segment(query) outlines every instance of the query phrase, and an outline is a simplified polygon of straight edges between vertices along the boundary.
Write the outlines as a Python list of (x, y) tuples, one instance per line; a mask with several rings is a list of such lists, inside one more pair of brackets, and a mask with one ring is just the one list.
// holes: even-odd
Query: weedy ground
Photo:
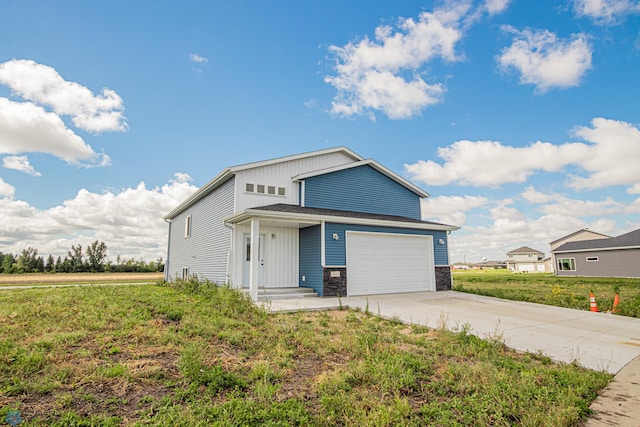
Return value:
[(543, 355), (514, 353), (497, 340), (481, 340), (469, 334), (466, 326), (456, 333), (384, 320), (365, 312), (349, 310), (270, 314), (255, 305), (240, 292), (195, 280), (158, 285), (87, 288), (36, 289), (0, 292), (0, 421), (11, 411), (19, 411), (23, 426), (144, 425), (208, 426), (212, 425), (375, 426), (473, 425), (578, 426), (589, 413), (589, 405), (612, 377), (605, 373), (587, 370), (571, 364), (556, 364)]
[(562, 307), (586, 310), (590, 309), (589, 292), (594, 293), (599, 310), (605, 312), (612, 310), (616, 290), (619, 294), (619, 303), (616, 314), (633, 317), (640, 317), (640, 279), (573, 277), (560, 277), (546, 273), (539, 273), (517, 274), (504, 270), (474, 270), (474, 271), (453, 272), (453, 290), (513, 300), (538, 303)]

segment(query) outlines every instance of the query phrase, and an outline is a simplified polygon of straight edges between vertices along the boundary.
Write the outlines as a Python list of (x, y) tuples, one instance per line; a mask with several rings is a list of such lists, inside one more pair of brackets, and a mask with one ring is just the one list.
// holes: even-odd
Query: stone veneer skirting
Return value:
[(443, 291), (452, 289), (452, 283), (451, 266), (436, 266), (435, 271), (436, 291)]
[(347, 295), (347, 276), (346, 267), (323, 267), (323, 296), (339, 296), (343, 297)]

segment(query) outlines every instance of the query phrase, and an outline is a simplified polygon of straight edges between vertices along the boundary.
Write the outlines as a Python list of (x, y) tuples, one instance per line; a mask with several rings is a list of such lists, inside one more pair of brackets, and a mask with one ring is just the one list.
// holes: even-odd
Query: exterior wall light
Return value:
[(339, 236), (338, 233), (333, 233), (332, 237), (334, 241), (335, 240), (339, 240)]

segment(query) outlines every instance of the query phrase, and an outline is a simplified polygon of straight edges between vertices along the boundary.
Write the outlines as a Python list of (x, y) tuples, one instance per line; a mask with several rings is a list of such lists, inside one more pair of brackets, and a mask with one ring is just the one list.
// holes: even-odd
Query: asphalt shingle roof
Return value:
[(599, 249), (633, 247), (640, 246), (640, 229), (638, 229), (622, 235), (615, 237), (603, 239), (585, 240), (582, 241), (568, 242), (555, 249), (554, 252), (578, 250), (595, 250)]
[(361, 212), (350, 211), (319, 208), (302, 207), (297, 205), (281, 204), (275, 204), (260, 207), (250, 208), (252, 210), (257, 210), (279, 212), (297, 213), (301, 214), (320, 215), (354, 218), (380, 220), (411, 223), (443, 226), (448, 226), (445, 224), (420, 220), (412, 218), (400, 216), (367, 213)]

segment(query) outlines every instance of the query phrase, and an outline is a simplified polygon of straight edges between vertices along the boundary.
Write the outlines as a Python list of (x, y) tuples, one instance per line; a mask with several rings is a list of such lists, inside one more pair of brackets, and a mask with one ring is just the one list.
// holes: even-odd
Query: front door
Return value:
[[(248, 287), (250, 283), (250, 272), (251, 250), (251, 236), (248, 234), (244, 234), (243, 269), (243, 286)], [(258, 260), (258, 286), (263, 286), (264, 266), (264, 235), (259, 235)]]

